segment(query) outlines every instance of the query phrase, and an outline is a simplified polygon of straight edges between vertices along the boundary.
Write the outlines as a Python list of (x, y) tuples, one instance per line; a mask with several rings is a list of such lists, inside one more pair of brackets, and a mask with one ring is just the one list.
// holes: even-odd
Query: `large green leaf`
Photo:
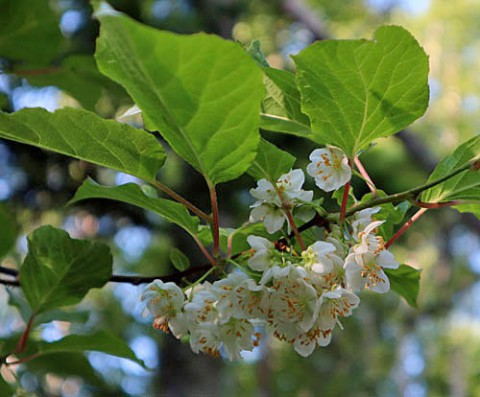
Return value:
[(161, 146), (154, 137), (145, 131), (137, 129), (125, 124), (103, 119), (92, 113), (84, 110), (69, 108), (60, 109), (52, 113), (40, 108), (24, 109), (11, 114), (0, 113), (0, 137), (11, 140), (49, 150), (83, 160), (130, 174), (146, 180), (154, 180), (157, 173), (165, 159), (165, 154)]
[(47, 0), (0, 0), (0, 58), (6, 58), (21, 61), (26, 61), (30, 64), (40, 65), (48, 63), (57, 54), (59, 46), (63, 39), (59, 27), (59, 23), (58, 19), (50, 7), (50, 2)]
[[(471, 212), (480, 218), (480, 170), (469, 169), (425, 191), (421, 196), (421, 200), (425, 202), (437, 203), (446, 201), (461, 200), (477, 201), (477, 204), (471, 203), (454, 206), (458, 210), (464, 212)], [(476, 158), (480, 159), (480, 134), (461, 144), (452, 154), (441, 161), (430, 176), (427, 183), (442, 178), (470, 162)]]
[(130, 348), (125, 340), (121, 339), (110, 333), (103, 331), (96, 332), (98, 333), (83, 335), (69, 335), (57, 341), (49, 343), (44, 342), (40, 342), (37, 344), (38, 354), (43, 355), (56, 353), (94, 351), (96, 351), (131, 360), (144, 367), (146, 366), (143, 361), (136, 357), (135, 353)]
[(404, 298), (410, 306), (417, 308), (417, 299), (419, 291), (420, 275), (421, 271), (406, 265), (401, 265), (396, 269), (383, 269), (389, 279), (392, 290)]
[(307, 138), (311, 138), (310, 122), (308, 118), (301, 110), (301, 102), (300, 93), (295, 83), (295, 77), (291, 72), (270, 68), (264, 68), (264, 83), (266, 90), (266, 95), (262, 104), (262, 110), (260, 128), (267, 130), (287, 133)]
[(263, 139), (259, 143), (257, 155), (252, 165), (247, 172), (254, 178), (257, 180), (264, 178), (274, 183), (281, 175), (291, 170), (295, 161), (295, 157), (284, 151), (278, 148), (274, 145)]
[(70, 200), (69, 205), (82, 200), (96, 198), (114, 200), (134, 205), (153, 212), (159, 215), (168, 221), (176, 224), (183, 228), (188, 232), (193, 235), (197, 233), (199, 222), (198, 218), (190, 215), (186, 208), (182, 205), (173, 201), (154, 197), (146, 196), (138, 184), (130, 183), (113, 187), (102, 186), (96, 183), (91, 179), (87, 179), (79, 188), (74, 197)]
[(375, 33), (373, 41), (362, 40), (328, 41), (318, 42), (308, 47), (298, 55), (293, 57), (297, 68), (297, 83), (302, 96), (302, 110), (310, 117), (313, 133), (312, 137), (315, 141), (340, 147), (351, 157), (377, 138), (394, 134), (410, 124), (424, 113), (428, 104), (429, 93), (427, 81), (428, 75), (428, 57), (410, 33), (398, 26), (385, 26), (378, 29)]
[(4, 204), (0, 204), (0, 259), (4, 257), (8, 253), (15, 243), (17, 235), (17, 225), (15, 220), (7, 206)]
[(71, 239), (65, 231), (48, 226), (44, 226), (36, 230), (28, 236), (28, 253), (20, 270), (21, 287), (35, 315), (50, 309), (79, 303), (90, 289), (102, 287), (108, 280), (112, 273), (112, 259), (109, 248), (101, 243)]
[(263, 96), (262, 74), (258, 66), (238, 44), (214, 36), (201, 33), (189, 36), (179, 35), (150, 28), (112, 11), (97, 12), (101, 25), (101, 31), (97, 46), (96, 58), (100, 71), (120, 84), (127, 90), (141, 110), (148, 129), (157, 129), (177, 153), (185, 159), (214, 184), (234, 179), (246, 171), (255, 157), (259, 136), (258, 130), (260, 103)]
[(73, 55), (64, 59), (59, 67), (48, 69), (44, 73), (38, 74), (30, 73), (29, 70), (16, 70), (15, 73), (21, 77), (27, 78), (30, 84), (43, 86), (52, 85), (58, 87), (79, 101), (84, 108), (94, 111), (97, 102), (105, 91), (111, 92), (115, 99), (122, 98), (127, 98), (125, 91), (119, 86), (101, 74), (97, 68), (93, 56), (85, 55)]

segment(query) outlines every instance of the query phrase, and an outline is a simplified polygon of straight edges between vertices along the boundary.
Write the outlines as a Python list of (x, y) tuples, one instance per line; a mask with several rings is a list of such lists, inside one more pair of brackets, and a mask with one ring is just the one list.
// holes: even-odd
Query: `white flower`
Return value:
[(204, 323), (214, 323), (218, 318), (218, 313), (216, 308), (216, 304), (218, 297), (209, 283), (204, 283), (201, 289), (195, 289), (191, 301), (185, 304), (184, 309), (189, 321), (189, 330), (199, 324)]
[(251, 235), (247, 237), (247, 241), (251, 247), (255, 250), (254, 254), (248, 261), (249, 266), (254, 270), (259, 271), (263, 271), (271, 266), (272, 258), (272, 253), (274, 249), (274, 244), (265, 238)]
[(302, 258), (303, 256), (305, 266), (309, 267), (314, 272), (318, 274), (324, 274), (329, 273), (333, 270), (335, 262), (343, 263), (342, 259), (335, 254), (337, 248), (331, 243), (323, 241), (316, 241), (313, 245), (309, 246), (307, 250), (302, 253)]
[(343, 288), (339, 287), (331, 291), (325, 292), (320, 298), (319, 322), (322, 328), (325, 329), (333, 328), (338, 321), (338, 317), (346, 317), (350, 316), (355, 308), (358, 307), (360, 300), (354, 293)]
[(241, 283), (248, 279), (247, 275), (241, 272), (234, 272), (229, 274), (226, 278), (214, 282), (212, 286), (212, 292), (217, 296), (217, 302), (215, 307), (219, 314), (219, 321), (223, 323), (227, 322), (231, 317), (240, 318), (242, 317), (242, 312), (237, 309), (234, 304), (236, 299), (235, 290)]
[(281, 229), (285, 221), (286, 217), (282, 207), (286, 205), (292, 208), (298, 204), (298, 200), (310, 202), (313, 197), (313, 191), (305, 191), (301, 189), (304, 182), (304, 175), (302, 170), (297, 169), (281, 176), (277, 181), (275, 186), (270, 182), (265, 179), (258, 180), (258, 187), (249, 191), (257, 200), (251, 207), (253, 208), (250, 218), (250, 222), (263, 221), (268, 232), (273, 233)]
[(346, 273), (347, 285), (353, 290), (359, 290), (364, 288), (368, 288), (379, 293), (386, 293), (390, 288), (390, 284), (388, 278), (382, 268), (398, 268), (399, 264), (391, 253), (385, 249), (385, 243), (381, 237), (374, 234), (377, 227), (383, 223), (383, 221), (375, 221), (366, 227), (365, 230), (358, 234), (359, 243), (352, 248), (352, 253), (347, 256), (344, 266)]
[(268, 313), (269, 301), (268, 289), (263, 285), (256, 284), (254, 280), (249, 278), (236, 287), (235, 292), (235, 297), (233, 300), (234, 305), (233, 308), (233, 312), (237, 314), (238, 318), (245, 318), (251, 320), (265, 320)]
[(221, 339), (220, 340), (219, 330), (218, 326), (214, 323), (203, 323), (196, 326), (190, 330), (190, 337), (189, 341), (192, 351), (196, 353), (202, 352), (210, 355), (214, 357), (219, 357), (220, 353)]
[(263, 203), (258, 201), (252, 205), (252, 211), (250, 217), (250, 222), (264, 221), (263, 222), (267, 231), (267, 232), (272, 234), (281, 229), (284, 223), (287, 218), (285, 214), (281, 208), (269, 203)]
[(339, 188), (347, 183), (351, 178), (351, 169), (348, 163), (348, 159), (341, 149), (331, 146), (327, 146), (326, 148), (314, 150), (309, 157), (312, 162), (306, 168), (308, 174), (315, 178), (316, 185), (321, 189), (327, 192), (339, 189)]
[(290, 272), (284, 277), (273, 279), (270, 300), (269, 323), (279, 332), (281, 325), (286, 323), (293, 324), (305, 332), (311, 328), (316, 319), (317, 313), (317, 302), (318, 298), (317, 291), (303, 277), (299, 277), (299, 272), (294, 268), (290, 268)]
[(374, 207), (372, 208), (367, 208), (358, 212), (354, 214), (354, 219), (352, 223), (352, 237), (358, 242), (358, 234), (364, 230), (367, 226), (371, 224), (374, 220), (372, 216), (380, 211), (382, 207)]
[(232, 360), (240, 358), (240, 351), (245, 350), (252, 351), (254, 347), (258, 346), (261, 334), (255, 332), (254, 327), (248, 320), (231, 318), (228, 323), (222, 324), (219, 328), (219, 333), (223, 348), (225, 353), (230, 360)]
[(153, 326), (165, 332), (171, 331), (173, 335), (179, 338), (186, 332), (186, 324), (182, 308), (185, 301), (185, 296), (181, 289), (176, 284), (172, 282), (165, 283), (160, 280), (156, 280), (146, 286), (141, 298), (142, 301), (146, 301), (146, 310), (150, 312), (154, 318)]

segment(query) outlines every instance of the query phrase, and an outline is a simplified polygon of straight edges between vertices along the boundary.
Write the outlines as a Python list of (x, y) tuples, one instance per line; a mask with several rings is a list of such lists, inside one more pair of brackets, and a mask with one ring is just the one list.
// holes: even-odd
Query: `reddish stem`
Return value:
[(288, 210), (284, 210), (290, 225), (291, 226), (295, 236), (303, 252), (304, 251), (306, 250), (306, 246), (296, 225), (293, 217), (291, 212)]
[(168, 187), (160, 182), (155, 180), (149, 181), (153, 186), (159, 190), (164, 192), (176, 201), (182, 204), (186, 207), (193, 213), (199, 217), (207, 223), (211, 222), (209, 216), (193, 204)]
[(212, 223), (211, 228), (212, 226), (213, 242), (214, 243), (213, 250), (213, 255), (214, 257), (218, 256), (220, 244), (219, 221), (219, 215), (217, 195), (216, 193), (215, 186), (208, 182), (210, 194), (212, 211)]
[(370, 190), (376, 197), (377, 195), (377, 190), (375, 185), (365, 168), (363, 166), (358, 157), (359, 156), (355, 156), (354, 161), (355, 164), (358, 170), (363, 177), (365, 179)]
[(341, 223), (343, 223), (345, 219), (345, 217), (347, 206), (349, 193), (350, 187), (350, 181), (349, 181), (345, 184), (344, 189), (339, 219), (340, 224)]
[(9, 362), (6, 363), (6, 366), (10, 366), (17, 365), (30, 361), (40, 356), (42, 354), (38, 353), (36, 353), (18, 360), (17, 361)]
[(388, 249), (405, 231), (417, 220), (429, 209), (427, 208), (422, 208), (414, 214), (411, 219), (406, 222), (392, 237), (385, 245), (385, 248)]
[(202, 243), (198, 238), (197, 236), (192, 236), (194, 240), (197, 244), (204, 255), (210, 263), (212, 266), (216, 266), (217, 264), (215, 260), (210, 254)]
[(18, 343), (15, 350), (15, 353), (23, 353), (25, 350), (27, 341), (30, 334), (35, 316), (36, 315), (32, 314), (27, 324), (27, 326)]

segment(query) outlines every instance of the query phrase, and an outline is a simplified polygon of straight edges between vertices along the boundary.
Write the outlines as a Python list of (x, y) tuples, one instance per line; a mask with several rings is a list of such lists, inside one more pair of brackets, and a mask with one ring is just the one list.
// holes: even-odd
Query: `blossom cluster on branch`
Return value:
[[(290, 343), (301, 356), (309, 356), (317, 346), (329, 345), (336, 324), (341, 328), (341, 319), (351, 315), (360, 302), (357, 292), (366, 288), (379, 293), (386, 293), (391, 286), (383, 268), (398, 268), (399, 264), (386, 248), (383, 238), (376, 233), (383, 222), (374, 219), (381, 207), (363, 209), (341, 224), (335, 224), (325, 232), (324, 239), (316, 242), (299, 250), (293, 245), (280, 248), (266, 237), (250, 235), (247, 240), (252, 249), (240, 256), (236, 262), (230, 259), (234, 270), (221, 279), (211, 283), (207, 281), (187, 288), (185, 292), (175, 283), (156, 280), (146, 287), (142, 297), (146, 304), (146, 309), (154, 318), (154, 327), (173, 334), (177, 339), (188, 335), (192, 350), (218, 356), (223, 352), (229, 359), (239, 358), (242, 350), (251, 350), (258, 345), (261, 335), (258, 327), (262, 327), (279, 339)], [(292, 212), (313, 200), (313, 191), (303, 191), (304, 175), (303, 170), (295, 169), (283, 175), (274, 183), (262, 178), (250, 193), (258, 200), (252, 206), (251, 221), (263, 221), (268, 234), (281, 230), (286, 220), (289, 229), (294, 228)], [(340, 149), (332, 147), (312, 151), (307, 171), (315, 180), (317, 186), (325, 191), (337, 190), (350, 180), (352, 173), (346, 157)]]

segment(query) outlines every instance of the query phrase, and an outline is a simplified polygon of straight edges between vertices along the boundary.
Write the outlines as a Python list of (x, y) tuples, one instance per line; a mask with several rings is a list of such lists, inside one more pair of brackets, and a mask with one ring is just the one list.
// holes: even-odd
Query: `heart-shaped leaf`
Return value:
[(108, 9), (103, 3), (97, 15), (101, 24), (100, 38), (97, 42), (96, 58), (100, 71), (123, 86), (132, 97), (141, 110), (147, 127), (159, 131), (175, 151), (201, 173), (213, 184), (235, 179), (246, 171), (255, 157), (259, 136), (258, 132), (260, 105), (264, 93), (261, 70), (246, 52), (236, 43), (203, 33), (187, 36), (157, 30), (141, 24)]
[(311, 138), (317, 142), (341, 147), (350, 158), (377, 138), (394, 134), (410, 124), (424, 113), (428, 104), (429, 93), (427, 81), (428, 75), (428, 57), (413, 36), (403, 28), (396, 26), (386, 26), (378, 29), (375, 33), (373, 41), (364, 40), (322, 41), (309, 46), (293, 58), (297, 67), (297, 84), (302, 96), (302, 110), (310, 117), (312, 132)]

